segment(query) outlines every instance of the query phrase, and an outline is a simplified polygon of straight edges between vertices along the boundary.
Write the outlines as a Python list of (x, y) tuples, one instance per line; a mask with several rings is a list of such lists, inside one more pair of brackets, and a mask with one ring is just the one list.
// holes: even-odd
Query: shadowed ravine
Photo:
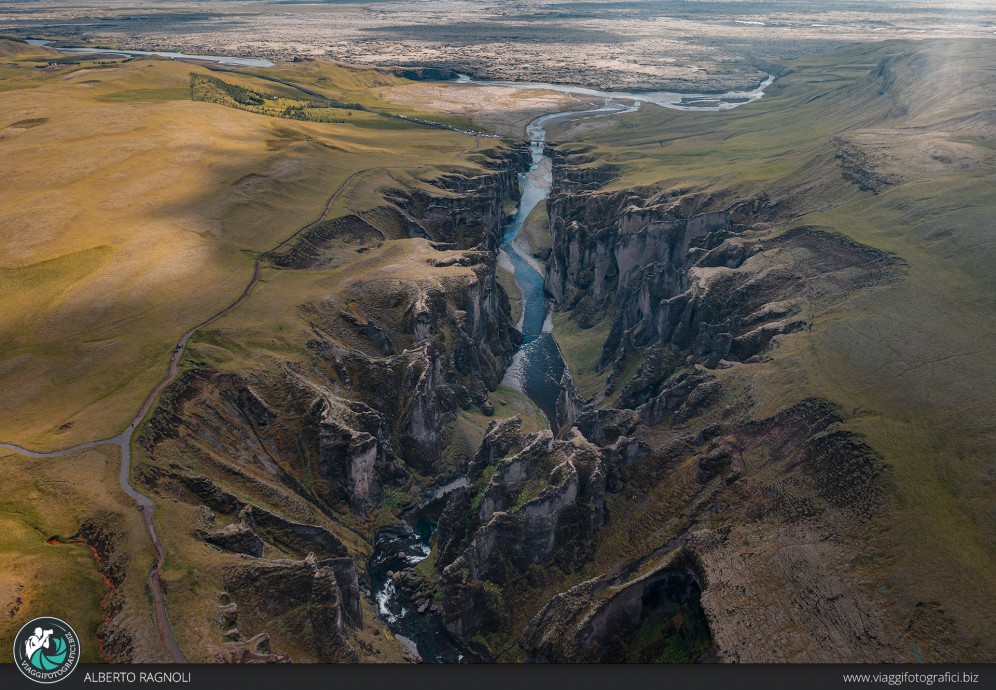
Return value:
[[(762, 97), (764, 88), (774, 80), (772, 76), (753, 92), (716, 95), (637, 94), (599, 92), (567, 86), (522, 84), (517, 82), (474, 81), (464, 75), (457, 82), (526, 88), (549, 88), (566, 92), (604, 97), (604, 104), (587, 111), (565, 111), (546, 114), (531, 121), (527, 127), (532, 159), (529, 171), (520, 175), (521, 197), (514, 217), (506, 224), (499, 250), (499, 263), (511, 268), (522, 296), (523, 312), (517, 327), (523, 334), (522, 343), (504, 377), (503, 383), (524, 393), (543, 411), (555, 433), (557, 429), (557, 405), (566, 364), (552, 333), (551, 306), (546, 296), (544, 269), (517, 240), (523, 224), (538, 204), (550, 195), (553, 180), (552, 161), (546, 154), (546, 125), (559, 119), (582, 119), (636, 111), (642, 101), (680, 110), (726, 110)], [(376, 534), (374, 552), (368, 564), (378, 611), (393, 632), (415, 645), (422, 660), (430, 663), (465, 662), (480, 660), (473, 652), (462, 647), (446, 630), (438, 615), (430, 610), (419, 611), (403, 592), (398, 592), (391, 574), (421, 562), (431, 554), (431, 536), (435, 530), (439, 512), (430, 509), (435, 502), (441, 511), (442, 497), (450, 490), (463, 485), (458, 480), (432, 490), (428, 503), (405, 513), (406, 525), (386, 528)]]
[(556, 407), (561, 388), (561, 380), (565, 370), (564, 360), (551, 332), (550, 307), (547, 302), (543, 267), (528, 255), (528, 250), (516, 241), (523, 224), (538, 204), (549, 196), (553, 182), (552, 162), (545, 152), (546, 131), (545, 125), (558, 119), (580, 119), (632, 111), (638, 108), (637, 104), (625, 105), (606, 99), (604, 106), (587, 111), (569, 111), (547, 114), (533, 120), (527, 128), (532, 156), (532, 164), (528, 172), (520, 177), (522, 194), (516, 214), (506, 226), (499, 250), (499, 262), (510, 264), (522, 296), (523, 312), (518, 328), (523, 334), (522, 344), (505, 375), (503, 383), (524, 393), (531, 398), (544, 413), (556, 433), (557, 429)]
[[(533, 120), (527, 128), (533, 159), (528, 173), (521, 175), (522, 195), (515, 217), (506, 225), (499, 251), (499, 260), (510, 263), (523, 297), (523, 315), (519, 325), (524, 340), (505, 376), (505, 382), (527, 394), (545, 414), (556, 432), (556, 405), (566, 364), (551, 333), (550, 310), (546, 297), (542, 267), (517, 246), (516, 241), (522, 225), (538, 204), (549, 196), (552, 184), (552, 160), (545, 155), (546, 125), (554, 120), (587, 118), (634, 111), (644, 102), (681, 110), (726, 110), (761, 97), (771, 77), (754, 91), (714, 95), (649, 94), (601, 92), (570, 86), (494, 81), (477, 82), (462, 76), (458, 82), (532, 89), (554, 90), (604, 98), (604, 105), (591, 110), (549, 113)], [(251, 279), (237, 299), (183, 334), (172, 351), (166, 373), (145, 398), (129, 425), (119, 435), (49, 452), (35, 452), (13, 443), (0, 443), (0, 447), (34, 458), (50, 458), (100, 446), (118, 446), (121, 456), (119, 479), (122, 490), (136, 502), (157, 558), (148, 575), (158, 633), (167, 652), (174, 662), (188, 661), (176, 639), (167, 614), (160, 574), (167, 558), (154, 526), (155, 501), (136, 490), (130, 481), (132, 438), (163, 390), (179, 377), (179, 364), (191, 336), (244, 304), (260, 279), (263, 260), (327, 217), (337, 197), (363, 170), (350, 175), (329, 198), (319, 217), (255, 258)], [(392, 629), (401, 634), (413, 634), (419, 653), (427, 661), (468, 661), (472, 656), (459, 648), (433, 614), (411, 611), (391, 599), (397, 595), (386, 573), (394, 567), (410, 566), (431, 554), (429, 544), (437, 516), (430, 506), (458, 484), (462, 478), (436, 489), (434, 498), (417, 510), (405, 514), (412, 530), (393, 534), (383, 531), (377, 535), (375, 555), (371, 560), (378, 607)], [(224, 64), (264, 66), (254, 62), (209, 58)], [(419, 124), (456, 129), (439, 123), (416, 120)], [(476, 144), (485, 133), (457, 130), (475, 137)], [(177, 59), (200, 59), (195, 55), (170, 54)], [(400, 619), (406, 619), (404, 627), (399, 627)], [(390, 611), (405, 611), (400, 616)]]
[(665, 92), (608, 92), (567, 85), (545, 84), (499, 81), (476, 81), (462, 74), (456, 82), (463, 83), (553, 91), (603, 98), (603, 105), (587, 111), (566, 111), (547, 114), (534, 119), (527, 127), (532, 155), (532, 164), (528, 172), (520, 177), (522, 195), (516, 214), (506, 227), (499, 251), (499, 261), (510, 263), (522, 296), (523, 314), (518, 326), (523, 334), (522, 345), (506, 373), (503, 383), (528, 395), (545, 414), (554, 432), (558, 432), (556, 406), (566, 365), (551, 332), (550, 307), (547, 302), (543, 267), (528, 255), (528, 250), (516, 241), (525, 221), (538, 204), (549, 196), (553, 182), (552, 161), (545, 153), (546, 125), (560, 119), (584, 119), (631, 112), (639, 109), (641, 103), (651, 103), (665, 108), (689, 111), (709, 111), (728, 110), (763, 97), (764, 89), (775, 80), (771, 75), (754, 90), (721, 94), (681, 94)]

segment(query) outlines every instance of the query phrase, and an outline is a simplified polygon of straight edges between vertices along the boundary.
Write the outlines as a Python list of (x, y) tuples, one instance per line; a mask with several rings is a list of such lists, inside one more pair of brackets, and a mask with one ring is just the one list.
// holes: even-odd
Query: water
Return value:
[(406, 524), (392, 526), (379, 530), (375, 537), (373, 554), (369, 560), (368, 567), (378, 613), (395, 636), (402, 636), (414, 644), (423, 661), (429, 663), (468, 663), (481, 661), (474, 653), (466, 649), (445, 629), (439, 616), (429, 610), (419, 614), (416, 605), (408, 595), (398, 589), (389, 573), (397, 573), (418, 564), (431, 554), (431, 538), (445, 503), (445, 496), (451, 491), (468, 483), (464, 476), (454, 481), (429, 491), (426, 499), (405, 514)]
[(416, 565), (431, 555), (431, 538), (445, 504), (446, 496), (455, 489), (468, 486), (469, 482), (466, 477), (458, 477), (452, 481), (429, 489), (422, 500), (404, 513), (405, 524), (392, 526), (379, 530), (375, 536), (373, 553), (368, 564), (377, 611), (394, 634), (405, 638), (413, 643), (423, 661), (430, 663), (466, 663), (479, 660), (474, 654), (464, 649), (446, 629), (437, 615), (429, 611), (419, 614), (417, 605), (403, 592), (398, 589), (390, 573), (396, 573)]
[(522, 196), (515, 216), (505, 227), (499, 250), (499, 265), (511, 268), (522, 294), (523, 314), (517, 327), (523, 334), (523, 341), (503, 379), (503, 384), (525, 393), (545, 414), (554, 432), (558, 432), (556, 406), (563, 388), (561, 384), (566, 365), (552, 333), (551, 305), (546, 297), (542, 265), (530, 256), (527, 249), (517, 239), (524, 222), (537, 205), (549, 196), (552, 185), (552, 162), (545, 154), (546, 126), (553, 120), (590, 118), (636, 111), (644, 103), (685, 111), (715, 111), (728, 110), (761, 98), (766, 87), (775, 80), (771, 74), (755, 89), (747, 91), (733, 91), (720, 94), (682, 94), (670, 92), (629, 92), (605, 91), (570, 85), (492, 80), (475, 80), (466, 75), (458, 75), (457, 83), (552, 91), (602, 98), (602, 105), (586, 111), (568, 111), (546, 114), (531, 121), (527, 127), (533, 162), (527, 173), (520, 176)]
[(549, 196), (552, 186), (552, 160), (545, 155), (546, 125), (556, 119), (587, 118), (634, 111), (639, 108), (639, 102), (622, 103), (606, 97), (602, 106), (585, 111), (568, 111), (546, 114), (531, 121), (527, 127), (532, 157), (532, 163), (528, 172), (520, 176), (522, 194), (516, 215), (505, 227), (499, 250), (499, 263), (511, 268), (522, 295), (523, 311), (518, 327), (523, 334), (523, 341), (503, 379), (503, 384), (525, 393), (542, 410), (553, 430), (557, 431), (557, 402), (562, 390), (561, 381), (566, 367), (561, 353), (552, 333), (551, 305), (547, 299), (545, 289), (544, 267), (528, 254), (527, 246), (517, 241), (522, 225), (538, 204)]
[[(212, 62), (224, 65), (250, 67), (272, 67), (275, 63), (265, 59), (223, 56), (203, 55), (194, 55), (169, 51), (150, 51), (95, 48), (55, 48), (60, 52), (70, 54), (102, 54), (131, 57), (154, 55), (176, 60), (192, 60)], [(38, 46), (50, 45), (52, 41), (29, 39), (27, 43)]]
[[(498, 260), (511, 268), (523, 296), (523, 314), (518, 325), (524, 337), (503, 382), (525, 393), (540, 407), (556, 432), (556, 410), (565, 363), (552, 333), (551, 307), (545, 295), (543, 267), (516, 243), (523, 223), (538, 204), (549, 196), (552, 185), (552, 161), (545, 155), (546, 125), (555, 119), (586, 118), (635, 111), (645, 102), (681, 110), (726, 110), (761, 97), (772, 76), (753, 92), (732, 92), (722, 95), (608, 92), (563, 85), (494, 81), (475, 81), (462, 75), (457, 82), (547, 90), (601, 97), (604, 105), (585, 111), (569, 111), (546, 114), (533, 120), (527, 127), (532, 157), (531, 169), (520, 177), (522, 193), (516, 215), (505, 227)], [(426, 499), (406, 515), (407, 524), (379, 530), (369, 566), (377, 610), (394, 633), (413, 641), (424, 662), (457, 663), (481, 660), (471, 652), (463, 648), (443, 626), (438, 616), (428, 611), (421, 615), (388, 575), (416, 565), (431, 554), (430, 540), (447, 493), (468, 483), (463, 477), (429, 491)], [(129, 481), (131, 435), (135, 427), (141, 422), (159, 391), (175, 378), (177, 363), (190, 336), (200, 325), (183, 336), (173, 354), (168, 374), (148, 397), (132, 424), (116, 438), (83, 444), (57, 453), (36, 453), (4, 443), (0, 446), (36, 457), (48, 457), (99, 445), (114, 444), (122, 448), (121, 487), (138, 503), (160, 559), (150, 575), (150, 586), (164, 559), (151, 519), (155, 504), (134, 490)], [(155, 55), (177, 59), (203, 60), (228, 65), (267, 67), (274, 64), (264, 59), (91, 48), (62, 48), (59, 52), (137, 56)], [(161, 627), (169, 627), (164, 606), (156, 606)], [(30, 39), (31, 45), (49, 45), (51, 41)], [(156, 604), (161, 604), (161, 590), (152, 589), (159, 594)], [(177, 648), (175, 658), (182, 659), (182, 652)]]
[[(770, 74), (756, 88), (748, 91), (733, 91), (722, 93), (705, 94), (669, 92), (665, 91), (643, 92), (606, 91), (571, 85), (543, 83), (494, 80), (475, 80), (467, 75), (460, 75), (456, 82), (534, 90), (550, 90), (565, 93), (598, 97), (604, 100), (606, 104), (617, 104), (621, 101), (629, 101), (635, 103), (648, 103), (671, 109), (701, 111), (713, 111), (728, 110), (759, 99), (764, 96), (764, 91), (776, 78)], [(556, 113), (546, 117), (564, 116), (564, 113)]]
[(522, 297), (523, 311), (518, 327), (523, 334), (523, 341), (501, 383), (527, 394), (543, 412), (555, 432), (557, 425), (556, 405), (561, 391), (561, 379), (565, 369), (564, 359), (552, 334), (551, 306), (546, 298), (543, 266), (528, 254), (528, 248), (517, 241), (522, 225), (538, 204), (549, 196), (552, 185), (552, 160), (545, 154), (546, 124), (556, 119), (571, 117), (591, 117), (634, 110), (639, 104), (622, 105), (607, 98), (603, 107), (581, 112), (570, 111), (547, 114), (533, 120), (527, 127), (532, 157), (532, 163), (527, 173), (519, 176), (522, 193), (516, 214), (505, 227), (502, 241), (499, 248), (499, 264), (512, 269)]

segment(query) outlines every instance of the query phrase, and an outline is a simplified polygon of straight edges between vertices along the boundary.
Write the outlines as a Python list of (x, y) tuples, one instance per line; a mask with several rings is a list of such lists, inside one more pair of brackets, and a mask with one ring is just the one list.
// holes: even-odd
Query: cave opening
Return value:
[(612, 661), (630, 663), (697, 663), (711, 661), (713, 656), (712, 636), (705, 613), (701, 605), (701, 589), (697, 580), (691, 572), (683, 569), (667, 571), (652, 583), (647, 585), (644, 590), (639, 624), (627, 634), (619, 635)]

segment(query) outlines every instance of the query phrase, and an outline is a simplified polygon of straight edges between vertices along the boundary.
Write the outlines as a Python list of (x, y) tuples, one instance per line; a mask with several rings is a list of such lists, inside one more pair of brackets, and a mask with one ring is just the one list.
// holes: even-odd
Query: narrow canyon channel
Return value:
[[(555, 120), (582, 119), (636, 111), (644, 103), (680, 110), (724, 111), (761, 98), (765, 88), (775, 80), (770, 74), (755, 90), (720, 94), (682, 94), (667, 92), (610, 92), (569, 85), (480, 80), (461, 74), (455, 83), (562, 92), (601, 99), (603, 103), (588, 110), (555, 112), (536, 117), (526, 128), (532, 159), (528, 171), (520, 175), (521, 197), (515, 215), (506, 223), (499, 251), (499, 264), (511, 269), (522, 295), (523, 311), (518, 327), (524, 336), (502, 383), (525, 393), (543, 411), (556, 433), (557, 429), (556, 409), (566, 365), (552, 333), (551, 305), (545, 291), (545, 270), (518, 238), (521, 228), (534, 209), (550, 195), (553, 181), (552, 160), (546, 153), (546, 127)], [(431, 539), (448, 493), (469, 483), (463, 476), (426, 490), (423, 500), (403, 514), (404, 523), (379, 530), (375, 536), (374, 547), (368, 566), (376, 609), (393, 633), (426, 663), (468, 663), (488, 660), (462, 646), (445, 628), (438, 608), (432, 601), (413, 601), (411, 595), (397, 586), (396, 574), (420, 563), (432, 555)], [(159, 574), (166, 557), (151, 520), (156, 505), (129, 483), (131, 439), (162, 389), (176, 378), (180, 358), (191, 335), (243, 302), (259, 278), (260, 262), (269, 252), (257, 258), (254, 276), (245, 291), (232, 305), (185, 333), (172, 354), (167, 374), (148, 396), (131, 424), (118, 436), (48, 453), (36, 453), (14, 444), (0, 443), (0, 447), (36, 458), (57, 457), (77, 450), (104, 445), (117, 445), (121, 452), (120, 483), (123, 490), (137, 503), (158, 556), (148, 576), (160, 635), (174, 662), (186, 660), (175, 639), (166, 612)], [(207, 61), (238, 67), (266, 67), (274, 64), (264, 59), (91, 48), (58, 48), (59, 52), (134, 56), (153, 55), (182, 60)], [(356, 174), (352, 175), (332, 196), (321, 217), (328, 213), (335, 198)], [(51, 41), (31, 39), (32, 45), (48, 45)]]
[[(503, 384), (525, 393), (544, 413), (556, 434), (557, 428), (556, 409), (566, 365), (552, 332), (552, 306), (545, 291), (545, 268), (529, 254), (528, 248), (518, 237), (527, 218), (551, 193), (553, 179), (552, 160), (546, 153), (546, 128), (552, 121), (598, 117), (635, 111), (643, 102), (673, 109), (713, 111), (729, 109), (760, 98), (774, 77), (770, 76), (753, 91), (721, 94), (696, 94), (605, 92), (573, 86), (496, 81), (477, 81), (461, 74), (456, 83), (553, 90), (603, 99), (603, 104), (588, 110), (549, 113), (532, 120), (527, 127), (532, 159), (528, 172), (520, 175), (521, 197), (515, 214), (505, 226), (499, 250), (499, 265), (511, 270), (521, 293), (523, 312), (517, 327), (523, 334), (522, 343), (504, 377)], [(369, 568), (377, 609), (393, 632), (415, 648), (423, 661), (431, 663), (475, 662), (484, 660), (462, 646), (444, 627), (441, 618), (430, 602), (412, 601), (410, 595), (397, 587), (394, 576), (399, 571), (416, 565), (431, 555), (431, 538), (448, 492), (468, 482), (458, 480), (433, 489), (426, 500), (405, 514), (406, 524), (382, 529), (377, 534)]]
[(469, 485), (467, 479), (462, 477), (427, 491), (427, 497), (404, 513), (405, 524), (392, 526), (379, 530), (375, 537), (374, 550), (368, 565), (377, 610), (393, 633), (397, 636), (426, 663), (470, 663), (483, 661), (480, 657), (465, 648), (445, 629), (441, 617), (429, 608), (433, 602), (414, 602), (409, 593), (399, 589), (395, 581), (395, 574), (420, 563), (431, 555), (431, 539), (448, 494), (455, 489)]

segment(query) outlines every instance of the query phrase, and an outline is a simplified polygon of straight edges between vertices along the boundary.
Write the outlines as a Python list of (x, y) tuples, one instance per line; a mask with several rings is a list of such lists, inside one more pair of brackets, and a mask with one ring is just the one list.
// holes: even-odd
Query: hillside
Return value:
[[(9, 567), (0, 568), (1, 643), (54, 596), (83, 621), (97, 661), (160, 661), (180, 655), (199, 663), (456, 661), (513, 662), (991, 662), (996, 660), (989, 603), (996, 597), (992, 506), (994, 293), (992, 231), (996, 115), (992, 41), (885, 41), (767, 65), (778, 77), (760, 100), (721, 112), (683, 112), (646, 105), (634, 113), (553, 122), (547, 140), (553, 192), (525, 218), (519, 243), (542, 267), (564, 373), (546, 377), (560, 394), (548, 418), (504, 376), (525, 339), (516, 326), (526, 298), (498, 257), (532, 159), (527, 143), (417, 124), (395, 116), (422, 117), (450, 127), (516, 131), (542, 107), (564, 109), (564, 97), (521, 89), (470, 95), (475, 86), (410, 82), (400, 70), (352, 68), (318, 59), (241, 73), (158, 59), (75, 58), (0, 40), (0, 87), (7, 117), (0, 139), (10, 181), (0, 195), (0, 337), (0, 440), (43, 451), (112, 436), (122, 452), (100, 445), (40, 459), (0, 449), (17, 487), (0, 497)], [(166, 371), (172, 353), (176, 370), (144, 416), (141, 402)], [(80, 583), (80, 597), (64, 602), (67, 582)], [(149, 573), (160, 539), (166, 563)], [(166, 610), (174, 638), (155, 620)]]
[[(647, 319), (675, 318), (676, 296), (668, 318), (656, 307), (642, 318), (636, 310), (640, 285), (613, 286), (611, 276), (600, 301), (582, 283), (563, 298), (557, 336), (579, 376), (576, 380), (597, 407), (632, 407), (664, 390), (680, 396), (681, 365), (672, 360), (663, 371), (656, 339), (692, 363), (727, 396), (725, 417), (764, 420), (811, 396), (829, 400), (841, 411), (833, 433), (855, 434), (881, 457), (882, 506), (869, 521), (841, 532), (838, 519), (816, 521), (832, 531), (848, 576), (895, 630), (918, 631), (894, 652), (899, 659), (987, 659), (985, 603), (994, 594), (992, 501), (993, 389), (993, 237), (987, 219), (992, 214), (994, 89), (988, 74), (995, 56), (990, 43), (930, 42), (855, 47), (815, 59), (791, 61), (765, 98), (749, 107), (712, 115), (676, 113), (651, 108), (588, 132), (583, 123), (556, 132), (566, 195), (559, 202), (562, 232), (571, 234), (576, 204), (585, 207), (592, 260), (613, 244), (605, 235), (620, 213), (652, 230), (657, 220), (727, 214), (733, 234), (703, 237), (690, 260), (670, 258), (678, 282), (663, 299), (691, 288), (701, 309), (699, 334), (655, 329)], [(652, 446), (667, 443), (701, 423), (662, 409), (663, 423), (639, 435)], [(737, 525), (734, 533), (777, 545), (786, 538), (766, 518)], [(548, 280), (580, 280), (586, 265), (556, 265), (558, 219), (554, 217), (555, 253)], [(595, 174), (605, 181), (598, 192), (570, 197), (570, 180)], [(586, 332), (609, 338), (600, 352), (575, 348)], [(843, 263), (855, 249), (864, 275)], [(731, 328), (732, 348), (711, 336)], [(750, 480), (757, 489), (785, 477)], [(761, 598), (786, 594), (772, 583)], [(636, 277), (640, 263), (620, 270)], [(564, 250), (576, 239), (563, 235)]]

